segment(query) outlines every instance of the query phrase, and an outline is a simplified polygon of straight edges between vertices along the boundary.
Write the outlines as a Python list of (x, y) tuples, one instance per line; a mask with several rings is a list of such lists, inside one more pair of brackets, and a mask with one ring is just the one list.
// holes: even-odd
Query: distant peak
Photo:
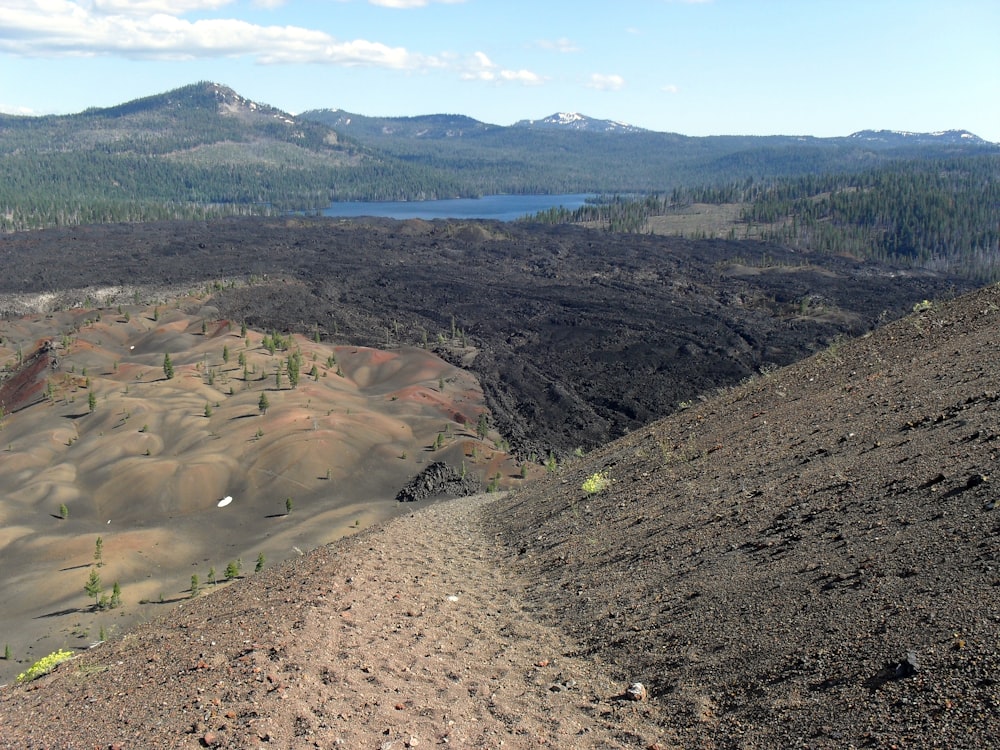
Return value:
[(558, 112), (540, 120), (522, 120), (514, 124), (515, 127), (546, 128), (611, 133), (629, 133), (644, 132), (645, 129), (619, 121), (593, 118), (577, 112)]
[(950, 130), (930, 132), (919, 132), (882, 129), (874, 130), (868, 129), (853, 133), (848, 137), (853, 139), (885, 143), (912, 144), (987, 144), (989, 142), (966, 130)]

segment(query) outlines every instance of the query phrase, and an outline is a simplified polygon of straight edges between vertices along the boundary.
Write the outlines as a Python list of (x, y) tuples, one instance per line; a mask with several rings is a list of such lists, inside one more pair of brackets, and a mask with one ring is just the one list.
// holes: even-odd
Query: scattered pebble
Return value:
[(646, 699), (648, 693), (646, 687), (640, 682), (635, 682), (630, 685), (626, 691), (626, 697), (631, 700), (636, 701), (642, 701)]
[(920, 667), (919, 659), (914, 651), (908, 651), (905, 658), (897, 664), (895, 671), (894, 677), (898, 679), (909, 677), (919, 671)]

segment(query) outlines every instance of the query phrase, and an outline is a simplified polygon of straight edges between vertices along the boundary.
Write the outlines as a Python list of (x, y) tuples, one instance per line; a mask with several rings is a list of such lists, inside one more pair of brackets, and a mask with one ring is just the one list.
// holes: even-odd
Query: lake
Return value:
[(335, 217), (349, 217), (372, 216), (400, 219), (447, 219), (451, 218), (468, 219), (489, 219), (503, 221), (511, 221), (559, 206), (572, 210), (581, 207), (592, 194), (559, 194), (555, 195), (497, 195), (478, 198), (423, 201), (351, 202), (336, 202), (321, 211), (324, 216)]

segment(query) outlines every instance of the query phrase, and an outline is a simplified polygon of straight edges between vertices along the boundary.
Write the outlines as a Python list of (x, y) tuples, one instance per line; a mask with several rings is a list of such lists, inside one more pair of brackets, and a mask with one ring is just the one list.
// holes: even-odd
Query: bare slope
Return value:
[(557, 628), (543, 626), (525, 614), (518, 598), (524, 582), (496, 576), (496, 543), (480, 534), (475, 518), (483, 497), (434, 506), (360, 534), (178, 608), (165, 621), (140, 628), (59, 666), (55, 673), (28, 685), (0, 691), (0, 748), (120, 747), (125, 748), (382, 748), (389, 750), (445, 746), (467, 748), (646, 748), (657, 734), (650, 707), (616, 700), (623, 689), (597, 660), (563, 655), (571, 648)]
[[(718, 396), (601, 449), (543, 485), (533, 486), (489, 508), (489, 526), (507, 542), (512, 569), (530, 580), (526, 604), (543, 622), (557, 623), (582, 643), (581, 649), (618, 665), (622, 677), (646, 681), (663, 720), (665, 739), (682, 747), (987, 747), (1000, 735), (1000, 572), (1000, 520), (995, 472), (999, 439), (1000, 288), (994, 287), (921, 312)], [(601, 470), (613, 481), (610, 490), (589, 497), (580, 489), (585, 478)]]

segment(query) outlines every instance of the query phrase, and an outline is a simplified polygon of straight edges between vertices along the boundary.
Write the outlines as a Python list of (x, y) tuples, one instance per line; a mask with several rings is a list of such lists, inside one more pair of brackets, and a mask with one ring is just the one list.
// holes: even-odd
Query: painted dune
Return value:
[[(389, 351), (317, 343), (300, 336), (283, 337), (272, 354), (265, 335), (216, 318), (215, 310), (194, 297), (168, 305), (67, 311), (6, 321), (0, 326), (0, 361), (9, 369), (0, 391), (6, 401), (0, 434), (0, 551), (2, 558), (0, 636), (23, 659), (1, 666), (0, 682), (16, 674), (20, 663), (61, 647), (83, 647), (105, 633), (163, 612), (161, 604), (189, 597), (192, 574), (207, 584), (212, 567), (218, 581), (229, 562), (241, 560), (248, 575), (260, 553), (271, 563), (333, 540), (400, 511), (394, 494), (430, 460), (444, 460), (485, 477), (508, 463), (506, 477), (516, 467), (490, 443), (477, 440), (474, 426), (484, 406), (478, 383), (465, 372), (418, 348)], [(119, 582), (124, 606), (95, 613), (84, 589), (100, 536), (104, 564), (98, 569), (105, 592)], [(29, 359), (48, 340), (50, 360), (28, 371)], [(290, 384), (288, 359), (296, 355), (300, 361), (298, 385)], [(168, 379), (163, 365), (168, 354), (174, 371)], [(441, 433), (444, 446), (433, 447)]]

